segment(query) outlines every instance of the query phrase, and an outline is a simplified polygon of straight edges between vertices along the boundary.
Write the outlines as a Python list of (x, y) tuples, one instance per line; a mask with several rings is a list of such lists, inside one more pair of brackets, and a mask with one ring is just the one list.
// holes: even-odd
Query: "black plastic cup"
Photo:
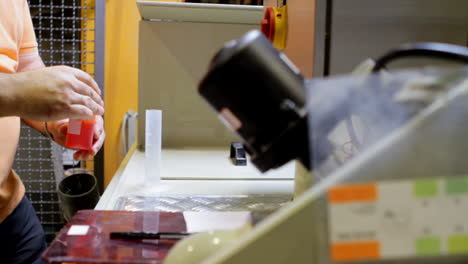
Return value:
[(85, 209), (94, 209), (99, 200), (100, 196), (97, 184), (97, 180), (94, 175), (87, 173), (76, 173), (66, 177), (59, 183), (58, 194), (62, 204), (63, 213), (65, 220), (69, 221), (71, 218), (77, 211)]

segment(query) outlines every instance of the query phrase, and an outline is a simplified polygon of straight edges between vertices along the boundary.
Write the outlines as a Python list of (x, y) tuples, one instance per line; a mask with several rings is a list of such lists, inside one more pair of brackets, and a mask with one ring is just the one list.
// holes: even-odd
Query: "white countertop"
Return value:
[[(292, 194), (294, 182), (294, 163), (288, 164), (282, 168), (262, 175), (253, 166), (241, 167), (232, 165), (228, 158), (229, 153), (221, 150), (204, 149), (174, 150), (169, 149), (162, 152), (161, 184), (163, 188), (156, 194), (167, 195), (232, 195), (241, 194), (245, 195), (252, 194)], [(144, 153), (134, 147), (129, 153), (107, 187), (95, 209), (100, 210), (113, 210), (118, 197), (136, 195), (154, 195), (160, 186), (145, 182)]]

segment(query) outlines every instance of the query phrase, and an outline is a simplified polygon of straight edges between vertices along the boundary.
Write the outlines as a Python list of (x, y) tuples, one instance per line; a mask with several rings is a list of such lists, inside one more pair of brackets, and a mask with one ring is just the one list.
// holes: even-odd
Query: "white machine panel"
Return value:
[[(250, 30), (260, 28), (260, 24), (263, 13), (263, 6), (218, 5), (179, 3), (167, 3), (147, 1), (139, 1), (138, 5), (142, 19), (139, 26), (139, 79), (138, 116), (139, 120), (145, 120), (145, 109), (159, 109), (163, 111), (163, 148), (219, 147), (229, 149), (230, 142), (235, 141), (235, 136), (218, 119), (215, 114), (199, 95), (197, 91), (198, 84), (208, 67), (212, 58), (216, 53), (226, 42), (240, 37)], [(145, 146), (145, 122), (138, 122), (138, 146)]]
[(263, 16), (263, 6), (235, 5), (214, 4), (194, 3), (164, 2), (139, 1), (137, 3), (141, 15), (144, 20), (164, 20), (190, 22), (229, 23), (259, 25)]

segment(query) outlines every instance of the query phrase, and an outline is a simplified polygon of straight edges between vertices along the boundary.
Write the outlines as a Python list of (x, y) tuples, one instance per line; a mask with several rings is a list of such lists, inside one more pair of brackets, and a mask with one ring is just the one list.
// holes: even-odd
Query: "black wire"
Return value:
[[(376, 63), (372, 71), (377, 72), (385, 68), (388, 63), (395, 60), (407, 57), (430, 57), (454, 61), (462, 63), (468, 64), (468, 48), (466, 47), (441, 43), (428, 43), (405, 44), (393, 50), (376, 60)], [(361, 142), (359, 142), (350, 115), (345, 120), (347, 129), (352, 142), (358, 150), (361, 146)]]
[(462, 63), (468, 64), (468, 48), (466, 47), (456, 45), (440, 43), (424, 43), (406, 44), (401, 46), (394, 50), (393, 50), (376, 60), (376, 63), (373, 69), (373, 72), (377, 72), (386, 66), (390, 62), (397, 59), (408, 57), (430, 57), (454, 61)]
[(325, 28), (325, 32), (324, 43), (325, 47), (324, 52), (324, 68), (323, 72), (324, 76), (328, 76), (330, 73), (331, 51), (332, 32), (333, 14), (333, 0), (328, 0), (326, 1)]

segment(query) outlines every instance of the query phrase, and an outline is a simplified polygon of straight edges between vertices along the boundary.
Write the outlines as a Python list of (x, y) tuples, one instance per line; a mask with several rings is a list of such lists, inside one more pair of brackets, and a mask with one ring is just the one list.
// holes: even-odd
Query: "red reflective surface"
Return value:
[[(186, 232), (186, 224), (182, 213), (156, 212), (101, 211), (84, 210), (78, 212), (60, 232), (48, 248), (43, 255), (43, 260), (49, 263), (162, 263), (168, 252), (176, 241), (152, 240), (129, 241), (127, 240), (113, 240), (109, 239), (109, 232), (126, 232), (133, 231), (156, 232), (158, 231), (157, 223), (160, 222), (159, 232)], [(86, 235), (68, 235), (68, 231), (72, 225), (88, 225), (89, 227)], [(156, 220), (159, 214), (160, 220)]]

